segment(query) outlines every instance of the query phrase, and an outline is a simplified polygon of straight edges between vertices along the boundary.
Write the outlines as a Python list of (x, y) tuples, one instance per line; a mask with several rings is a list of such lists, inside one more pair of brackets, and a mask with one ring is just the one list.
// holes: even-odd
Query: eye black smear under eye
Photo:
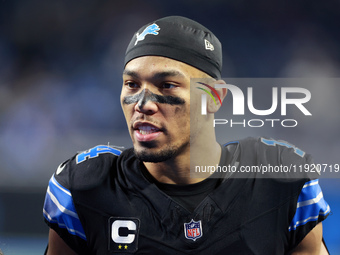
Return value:
[(128, 104), (139, 103), (139, 107), (143, 107), (148, 101), (151, 101), (156, 103), (174, 105), (181, 105), (185, 103), (185, 100), (181, 98), (173, 96), (166, 96), (158, 95), (153, 93), (147, 89), (143, 89), (139, 94), (131, 96), (125, 96), (123, 100), (123, 104)]

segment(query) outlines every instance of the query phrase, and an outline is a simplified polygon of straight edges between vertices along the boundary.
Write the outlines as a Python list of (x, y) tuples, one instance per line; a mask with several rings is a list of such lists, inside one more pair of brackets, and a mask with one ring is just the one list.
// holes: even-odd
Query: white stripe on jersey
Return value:
[(60, 204), (57, 198), (54, 196), (50, 190), (50, 187), (48, 187), (47, 190), (47, 192), (50, 197), (52, 201), (58, 208), (61, 212), (71, 216), (75, 218), (79, 219), (77, 213), (74, 212), (69, 210)]
[(297, 203), (297, 208), (313, 204), (318, 203), (323, 197), (323, 195), (322, 190), (315, 198), (308, 200), (300, 202)]

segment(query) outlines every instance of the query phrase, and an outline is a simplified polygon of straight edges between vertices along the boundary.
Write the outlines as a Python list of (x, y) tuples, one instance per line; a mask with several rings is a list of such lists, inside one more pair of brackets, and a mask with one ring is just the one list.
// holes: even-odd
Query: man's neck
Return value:
[(190, 145), (185, 152), (169, 160), (163, 162), (155, 163), (148, 162), (144, 162), (145, 167), (154, 178), (158, 181), (162, 183), (175, 184), (179, 184), (181, 185), (197, 183), (209, 177), (210, 175), (209, 173), (201, 174), (196, 178), (191, 177), (190, 170), (194, 172), (195, 166), (215, 166), (219, 163), (221, 155), (221, 146), (216, 142), (208, 144), (210, 145), (208, 147), (206, 143), (203, 150), (201, 146), (191, 146), (191, 152), (190, 149)]

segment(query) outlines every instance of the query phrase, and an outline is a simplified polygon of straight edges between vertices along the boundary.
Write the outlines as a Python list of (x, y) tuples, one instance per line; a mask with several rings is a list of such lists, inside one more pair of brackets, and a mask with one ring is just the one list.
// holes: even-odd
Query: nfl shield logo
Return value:
[(199, 238), (202, 237), (203, 234), (202, 229), (202, 225), (201, 220), (197, 221), (194, 221), (193, 219), (188, 223), (184, 223), (184, 228), (185, 236), (187, 239), (191, 239), (194, 241)]

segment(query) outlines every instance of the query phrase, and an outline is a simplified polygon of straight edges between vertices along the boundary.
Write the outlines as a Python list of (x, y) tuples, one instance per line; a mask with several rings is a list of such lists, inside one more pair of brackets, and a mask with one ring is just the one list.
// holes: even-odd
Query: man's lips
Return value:
[(133, 126), (134, 134), (137, 140), (138, 141), (142, 142), (151, 141), (158, 137), (162, 132), (163, 131), (159, 128), (149, 123), (143, 122), (135, 122)]

